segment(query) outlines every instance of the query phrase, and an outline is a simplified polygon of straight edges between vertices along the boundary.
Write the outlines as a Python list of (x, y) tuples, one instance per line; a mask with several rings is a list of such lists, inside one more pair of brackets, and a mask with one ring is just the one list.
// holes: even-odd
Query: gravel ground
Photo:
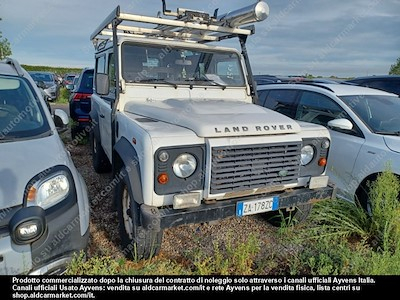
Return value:
[[(283, 247), (278, 241), (277, 228), (272, 226), (261, 217), (257, 215), (255, 216), (248, 216), (241, 218), (231, 218), (211, 223), (185, 225), (164, 230), (162, 247), (160, 253), (163, 257), (174, 260), (180, 261), (184, 259), (184, 255), (186, 250), (196, 248), (204, 253), (212, 253), (215, 241), (222, 246), (229, 244), (233, 245), (237, 243), (246, 242), (250, 234), (256, 234), (259, 238), (259, 243), (261, 251), (260, 255), (276, 257), (276, 253), (281, 253), (288, 250)], [(107, 193), (106, 188), (112, 179), (111, 174), (98, 174), (92, 169), (90, 150), (88, 143), (83, 143), (71, 148), (71, 155), (76, 166), (84, 178), (88, 187), (89, 197), (92, 202), (91, 207), (91, 238), (88, 252), (89, 256), (96, 255), (110, 255), (117, 258), (123, 256), (120, 246), (117, 214), (111, 205), (112, 201), (112, 191)], [(64, 140), (65, 143), (71, 143), (68, 133), (65, 133)], [(97, 205), (93, 205), (94, 199), (99, 200)]]

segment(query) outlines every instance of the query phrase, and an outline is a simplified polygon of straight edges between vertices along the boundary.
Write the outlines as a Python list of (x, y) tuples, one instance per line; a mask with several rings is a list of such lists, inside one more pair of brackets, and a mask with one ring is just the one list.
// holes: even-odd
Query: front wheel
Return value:
[(159, 253), (161, 246), (163, 231), (156, 231), (151, 228), (145, 228), (140, 223), (140, 206), (132, 199), (130, 190), (127, 184), (129, 176), (120, 174), (119, 178), (123, 177), (116, 186), (116, 199), (118, 210), (119, 227), (122, 245), (124, 254), (129, 258), (135, 260), (148, 259), (155, 256)]

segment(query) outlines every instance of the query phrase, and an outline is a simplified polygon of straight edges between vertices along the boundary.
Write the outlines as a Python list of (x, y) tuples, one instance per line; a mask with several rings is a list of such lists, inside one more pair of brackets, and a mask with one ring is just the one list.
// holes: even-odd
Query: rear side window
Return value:
[(270, 90), (266, 98), (263, 106), (271, 109), (281, 113), (291, 118), (295, 118), (296, 112), (296, 102), (298, 91), (294, 90), (287, 90), (281, 89), (283, 90)]
[(400, 80), (396, 81), (397, 80), (375, 80), (377, 81), (373, 81), (365, 83), (365, 85), (374, 88), (379, 89), (390, 92), (400, 95)]
[(86, 93), (93, 93), (93, 83), (94, 71), (92, 70), (88, 70), (84, 72), (83, 73), (81, 76), (81, 80), (79, 88), (79, 92)]

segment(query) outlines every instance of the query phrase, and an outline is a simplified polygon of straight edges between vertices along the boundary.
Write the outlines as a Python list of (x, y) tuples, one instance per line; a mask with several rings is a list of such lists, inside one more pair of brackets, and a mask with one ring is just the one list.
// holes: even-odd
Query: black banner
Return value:
[(2, 286), (9, 288), (4, 290), (8, 295), (8, 299), (104, 299), (114, 296), (122, 297), (134, 294), (155, 294), (159, 293), (194, 294), (214, 294), (219, 293), (234, 294), (238, 293), (253, 294), (283, 294), (287, 293), (294, 294), (300, 293), (315, 294), (366, 294), (376, 291), (395, 291), (400, 283), (400, 276), (0, 276)]

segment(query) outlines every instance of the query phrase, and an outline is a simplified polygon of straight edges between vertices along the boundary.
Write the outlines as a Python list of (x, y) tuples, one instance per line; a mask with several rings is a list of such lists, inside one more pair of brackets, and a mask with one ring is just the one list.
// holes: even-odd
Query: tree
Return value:
[(0, 30), (0, 60), (4, 59), (4, 58), (9, 56), (12, 54), (11, 47), (9, 42), (6, 38), (2, 38), (2, 33)]
[(396, 62), (395, 64), (391, 65), (389, 73), (389, 75), (400, 75), (400, 57), (399, 57)]

